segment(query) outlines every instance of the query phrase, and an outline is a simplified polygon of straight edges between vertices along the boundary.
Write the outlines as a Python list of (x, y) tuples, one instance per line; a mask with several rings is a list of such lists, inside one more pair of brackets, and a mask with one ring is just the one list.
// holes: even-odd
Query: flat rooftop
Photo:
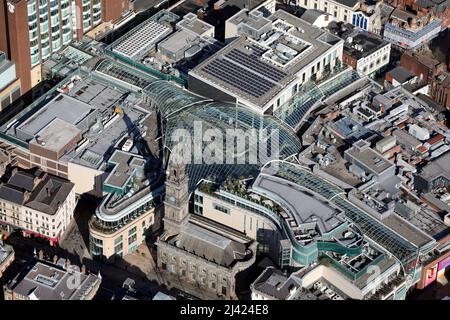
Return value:
[(395, 214), (392, 214), (382, 220), (383, 224), (390, 228), (416, 246), (420, 248), (433, 241), (433, 238), (432, 238), (420, 230), (416, 227), (404, 222), (406, 221)]
[[(96, 71), (90, 74), (81, 73), (74, 78), (66, 79), (67, 83), (60, 88), (64, 93), (52, 92), (39, 104), (30, 106), (29, 110), (25, 110), (8, 126), (3, 127), (4, 133), (25, 143), (38, 144), (44, 149), (48, 146), (50, 150), (55, 150), (78, 134), (76, 128), (80, 130), (81, 139), (77, 145), (60, 157), (62, 162), (71, 162), (95, 169), (100, 168), (111, 155), (114, 148), (121, 140), (127, 136), (137, 135), (149, 125), (143, 125), (151, 113), (150, 107), (143, 101), (139, 95), (130, 91), (128, 78), (113, 79)], [(39, 135), (38, 140), (45, 143), (44, 146), (35, 139)]]
[(257, 191), (261, 190), (269, 194), (274, 195), (283, 202), (292, 215), (298, 225), (309, 223), (316, 223), (323, 234), (331, 231), (344, 222), (344, 215), (341, 211), (325, 202), (325, 200), (321, 200), (318, 195), (314, 195), (309, 191), (289, 181), (276, 177), (264, 174), (260, 174), (253, 184), (253, 188)]
[(369, 144), (366, 141), (360, 140), (355, 143), (353, 147), (352, 147), (344, 152), (351, 156), (355, 160), (362, 163), (369, 168), (375, 173), (380, 174), (391, 168), (395, 165), (386, 159), (380, 154), (371, 148)]
[(72, 124), (58, 118), (56, 118), (48, 124), (29, 144), (33, 144), (43, 146), (48, 150), (59, 152), (63, 148), (71, 141), (81, 134), (81, 130)]
[(420, 173), (421, 177), (429, 181), (430, 181), (442, 176), (450, 180), (450, 151), (441, 156), (431, 162), (424, 167), (422, 169)]
[(191, 31), (199, 35), (200, 35), (215, 27), (204, 21), (199, 19), (196, 14), (192, 13), (189, 13), (185, 15), (181, 21), (177, 23), (177, 26)]
[(83, 102), (65, 94), (59, 94), (51, 101), (35, 113), (16, 128), (18, 134), (28, 135), (30, 137), (35, 137), (39, 132), (45, 128), (55, 119), (60, 119), (67, 123), (75, 126), (85, 118), (94, 108)]
[(172, 32), (172, 30), (169, 26), (161, 24), (152, 20), (148, 20), (140, 25), (139, 24), (139, 29), (133, 30), (133, 33), (130, 33), (124, 38), (115, 43), (114, 44), (113, 51), (118, 53), (126, 57), (133, 59), (138, 58), (144, 54), (148, 51), (159, 41)]
[(108, 161), (109, 164), (113, 164), (114, 168), (108, 176), (104, 182), (104, 185), (108, 185), (117, 188), (124, 188), (125, 184), (131, 179), (137, 169), (139, 169), (143, 172), (145, 164), (145, 161), (143, 157), (133, 154), (119, 150), (116, 150)]
[(370, 34), (366, 32), (356, 31), (348, 36), (344, 44), (344, 52), (355, 58), (359, 60), (360, 59), (368, 56), (379, 50), (389, 44), (388, 42), (374, 35)]
[(153, 49), (158, 42), (173, 32), (173, 28), (171, 24), (179, 20), (179, 16), (167, 10), (161, 10), (146, 20), (129, 31), (123, 36), (114, 42), (109, 47), (110, 50), (133, 60), (138, 60), (144, 57), (147, 52)]
[[(191, 71), (190, 75), (206, 80), (245, 100), (262, 107), (296, 78), (296, 75), (318, 57), (326, 52), (334, 45), (342, 40), (282, 10), (278, 10), (268, 18), (262, 18), (256, 22), (251, 21), (250, 28), (267, 28), (263, 25), (269, 24), (270, 30), (258, 39), (253, 39), (249, 37), (241, 36)], [(242, 18), (242, 23), (246, 22), (247, 12), (242, 12), (230, 21)]]
[[(15, 293), (32, 299), (43, 300), (82, 300), (93, 291), (95, 286), (101, 282), (100, 278), (92, 274), (84, 274), (74, 268), (70, 271), (66, 270), (62, 265), (62, 258), (59, 265), (46, 261), (34, 259), (11, 283), (7, 285)], [(80, 285), (76, 287), (68, 285), (72, 283), (70, 278), (74, 274), (79, 275)]]
[(199, 35), (195, 34), (188, 30), (180, 29), (162, 41), (158, 45), (158, 49), (163, 48), (166, 50), (169, 50), (173, 52), (177, 52), (183, 49), (187, 49), (196, 43), (193, 42), (199, 41)]
[(345, 116), (329, 124), (330, 128), (340, 135), (345, 139), (353, 138), (355, 139), (359, 139), (371, 132), (354, 119), (347, 116)]

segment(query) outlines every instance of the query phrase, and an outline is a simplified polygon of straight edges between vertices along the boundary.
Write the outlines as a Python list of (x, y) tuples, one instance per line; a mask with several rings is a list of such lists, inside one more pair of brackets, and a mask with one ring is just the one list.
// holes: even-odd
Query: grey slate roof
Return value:
[[(0, 239), (0, 265), (12, 254), (14, 254), (14, 251), (12, 246), (5, 244), (4, 245)], [(0, 273), (1, 275), (1, 271), (0, 269)]]
[(414, 75), (412, 74), (406, 69), (400, 66), (399, 66), (389, 72), (394, 79), (401, 83), (403, 83), (407, 81), (413, 77)]
[(258, 291), (275, 299), (280, 300), (286, 300), (290, 294), (290, 290), (297, 289), (302, 286), (296, 282), (294, 278), (285, 276), (281, 271), (272, 267), (267, 267), (263, 272), (255, 281), (253, 284), (253, 288)]
[(26, 172), (22, 171), (18, 171), (13, 175), (11, 177), (8, 181), (8, 184), (31, 192), (33, 190), (34, 186), (34, 180), (35, 176), (33, 174)]
[(29, 202), (25, 205), (36, 210), (50, 214), (55, 214), (59, 208), (60, 204), (64, 203), (69, 194), (74, 187), (74, 184), (67, 181), (58, 177), (54, 176), (47, 175), (43, 180), (33, 192), (30, 197)]
[[(28, 297), (32, 300), (85, 300), (87, 295), (92, 292), (102, 279), (97, 276), (92, 274), (87, 274), (81, 273), (78, 267), (69, 267), (69, 271), (60, 264), (54, 264), (48, 261), (40, 260), (33, 258), (26, 268), (19, 273), (7, 286), (8, 289), (22, 296)], [(70, 277), (79, 278), (80, 286), (71, 286), (73, 282)]]
[(358, 0), (334, 0), (337, 2), (348, 7), (353, 8), (358, 2)]
[(310, 23), (310, 24), (314, 24), (315, 21), (321, 16), (328, 13), (323, 11), (315, 9), (308, 9), (301, 15), (301, 19), (302, 19)]
[(194, 254), (207, 260), (226, 267), (231, 267), (236, 261), (244, 259), (246, 256), (246, 244), (244, 243), (233, 240), (220, 234), (191, 222), (189, 222), (182, 227), (179, 234), (169, 242), (174, 245), (184, 250)]
[(13, 173), (7, 182), (0, 185), (0, 198), (9, 202), (25, 206), (51, 215), (56, 213), (59, 207), (66, 199), (73, 188), (74, 184), (62, 178), (45, 173), (39, 170), (29, 171), (20, 170)]
[(0, 198), (9, 202), (21, 205), (24, 204), (25, 198), (25, 192), (22, 190), (18, 189), (15, 187), (7, 185), (4, 185), (0, 186)]

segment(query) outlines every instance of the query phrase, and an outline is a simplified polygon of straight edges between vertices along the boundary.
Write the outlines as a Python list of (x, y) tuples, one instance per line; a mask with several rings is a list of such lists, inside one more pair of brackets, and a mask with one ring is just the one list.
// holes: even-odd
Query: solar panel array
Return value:
[(260, 97), (276, 85), (259, 76), (258, 76), (253, 73), (241, 68), (228, 60), (215, 60), (203, 68), (205, 72), (250, 95), (256, 97)]
[(250, 55), (253, 56), (258, 57), (262, 56), (262, 54), (267, 50), (265, 49), (260, 47), (252, 44), (252, 45), (249, 46), (252, 51)]
[(118, 41), (113, 50), (127, 57), (132, 58), (153, 45), (160, 39), (171, 32), (169, 27), (166, 26), (151, 20), (141, 24), (139, 29), (135, 30), (135, 32), (123, 39)]
[(226, 56), (236, 61), (240, 64), (250, 69), (254, 70), (264, 76), (276, 82), (278, 82), (288, 75), (284, 72), (279, 70), (257, 59), (252, 58), (247, 55), (241, 51), (236, 49), (232, 49)]
[(287, 74), (259, 60), (258, 59), (264, 50), (255, 46), (251, 46), (253, 52), (249, 55), (237, 49), (233, 49), (222, 57), (215, 59), (201, 69), (212, 76), (223, 81), (231, 86), (256, 98), (261, 97), (276, 86)]

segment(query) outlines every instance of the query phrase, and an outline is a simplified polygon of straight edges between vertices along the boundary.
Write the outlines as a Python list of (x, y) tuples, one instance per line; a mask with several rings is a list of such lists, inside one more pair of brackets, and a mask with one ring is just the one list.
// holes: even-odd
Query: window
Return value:
[(224, 213), (226, 214), (230, 214), (230, 210), (229, 209), (225, 207), (220, 205), (214, 204), (214, 209)]
[(203, 207), (196, 204), (194, 206), (194, 213), (201, 215), (203, 215)]
[(129, 230), (128, 235), (130, 236), (136, 233), (137, 231), (137, 227), (136, 226), (134, 227), (133, 228)]
[(135, 234), (131, 236), (128, 238), (128, 243), (129, 245), (134, 244), (137, 240), (137, 235)]
[(9, 106), (10, 102), (10, 97), (8, 96), (4, 98), (1, 102), (1, 109), (3, 109)]
[(116, 245), (114, 249), (115, 254), (118, 254), (122, 252), (123, 248), (123, 243), (119, 243), (121, 244)]
[(194, 198), (195, 200), (195, 202), (199, 203), (203, 203), (203, 197), (199, 195), (195, 194)]

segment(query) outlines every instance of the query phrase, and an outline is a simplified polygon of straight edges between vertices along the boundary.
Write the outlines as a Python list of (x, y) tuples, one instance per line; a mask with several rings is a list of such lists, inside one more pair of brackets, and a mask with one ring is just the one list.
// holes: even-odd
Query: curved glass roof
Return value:
[(96, 71), (101, 74), (124, 82), (133, 86), (142, 92), (164, 117), (168, 117), (173, 113), (177, 112), (195, 103), (210, 101), (210, 99), (204, 98), (193, 94), (183, 88), (178, 87), (168, 81), (155, 78), (145, 73), (116, 61), (106, 59), (97, 64)]
[(148, 86), (152, 83), (160, 80), (152, 77), (144, 73), (130, 67), (114, 61), (107, 59), (103, 59), (96, 67), (96, 71), (100, 73), (121, 81), (125, 83), (136, 87), (140, 89), (143, 89)]
[(144, 92), (147, 96), (154, 104), (156, 106), (163, 116), (168, 117), (172, 114), (178, 112), (187, 107), (199, 102), (203, 102), (210, 101), (209, 99), (200, 97), (193, 94), (181, 88), (175, 86), (168, 82), (169, 81), (161, 80), (152, 83), (146, 87), (145, 86)]
[[(340, 208), (352, 222), (356, 224), (365, 235), (380, 245), (387, 251), (391, 253), (401, 261), (406, 268), (410, 263), (416, 259), (419, 252), (418, 248), (379, 221), (362, 210), (348, 200), (344, 191), (340, 188), (313, 174), (310, 170), (295, 164), (286, 162), (277, 162), (276, 175), (305, 187), (323, 196)], [(270, 166), (266, 166), (263, 171), (270, 170)]]
[[(165, 145), (171, 151), (174, 145), (171, 139), (175, 130), (180, 129), (185, 129), (193, 139), (194, 135), (194, 127), (201, 124), (202, 134), (209, 129), (218, 129), (224, 138), (223, 147), (223, 156), (225, 154), (227, 130), (240, 129), (247, 133), (252, 129), (265, 129), (267, 134), (271, 134), (265, 141), (267, 145), (261, 143), (262, 139), (257, 138), (256, 143), (246, 143), (245, 151), (235, 155), (233, 161), (226, 161), (209, 164), (204, 162), (197, 163), (193, 162), (186, 167), (190, 180), (190, 190), (193, 190), (199, 181), (205, 178), (212, 181), (220, 182), (228, 177), (255, 177), (263, 164), (267, 163), (267, 158), (259, 157), (262, 147), (272, 150), (272, 141), (276, 141), (278, 145), (277, 155), (267, 155), (271, 158), (283, 159), (299, 153), (301, 145), (294, 131), (283, 122), (275, 117), (260, 115), (243, 106), (231, 103), (214, 102), (209, 99), (196, 95), (167, 81), (154, 78), (134, 68), (112, 60), (106, 59), (99, 63), (96, 69), (97, 73), (107, 77), (111, 77), (132, 86), (130, 89), (143, 94), (147, 101), (159, 111), (165, 120)], [(257, 155), (257, 161), (245, 161), (251, 155)], [(202, 151), (207, 147), (208, 143), (203, 142)]]
[[(247, 133), (254, 129), (265, 129), (268, 134), (276, 132), (277, 137), (273, 136), (274, 139), (278, 138), (278, 154), (277, 159), (283, 159), (296, 154), (300, 151), (301, 144), (294, 132), (279, 120), (271, 116), (262, 116), (244, 107), (230, 103), (224, 103), (215, 102), (211, 103), (200, 103), (185, 109), (169, 118), (167, 121), (166, 140), (166, 146), (171, 150), (173, 146), (172, 135), (176, 129), (184, 129), (190, 134), (193, 140), (195, 134), (194, 127), (201, 125), (202, 134), (209, 129), (217, 129), (223, 136), (223, 152), (226, 153), (226, 133), (230, 130), (239, 129)], [(254, 144), (246, 142), (245, 153), (235, 154), (233, 162), (209, 164), (202, 163), (186, 165), (190, 180), (190, 190), (193, 190), (197, 184), (202, 179), (206, 179), (217, 182), (222, 182), (228, 177), (240, 178), (255, 177), (262, 165), (266, 164), (267, 160), (264, 156), (259, 157), (260, 151), (264, 153), (260, 148), (266, 148), (259, 143)], [(247, 161), (250, 154), (258, 155), (257, 162), (251, 162)], [(270, 149), (272, 136), (267, 141), (267, 148)], [(207, 147), (208, 143), (203, 142), (203, 150)]]
[(350, 68), (348, 68), (339, 73), (335, 76), (324, 82), (317, 85), (313, 82), (307, 82), (301, 87), (293, 99), (274, 111), (274, 115), (279, 118), (293, 128), (297, 128), (302, 121), (304, 117), (308, 115), (312, 108), (314, 107), (323, 99), (330, 96), (335, 93), (361, 78), (360, 74)]

